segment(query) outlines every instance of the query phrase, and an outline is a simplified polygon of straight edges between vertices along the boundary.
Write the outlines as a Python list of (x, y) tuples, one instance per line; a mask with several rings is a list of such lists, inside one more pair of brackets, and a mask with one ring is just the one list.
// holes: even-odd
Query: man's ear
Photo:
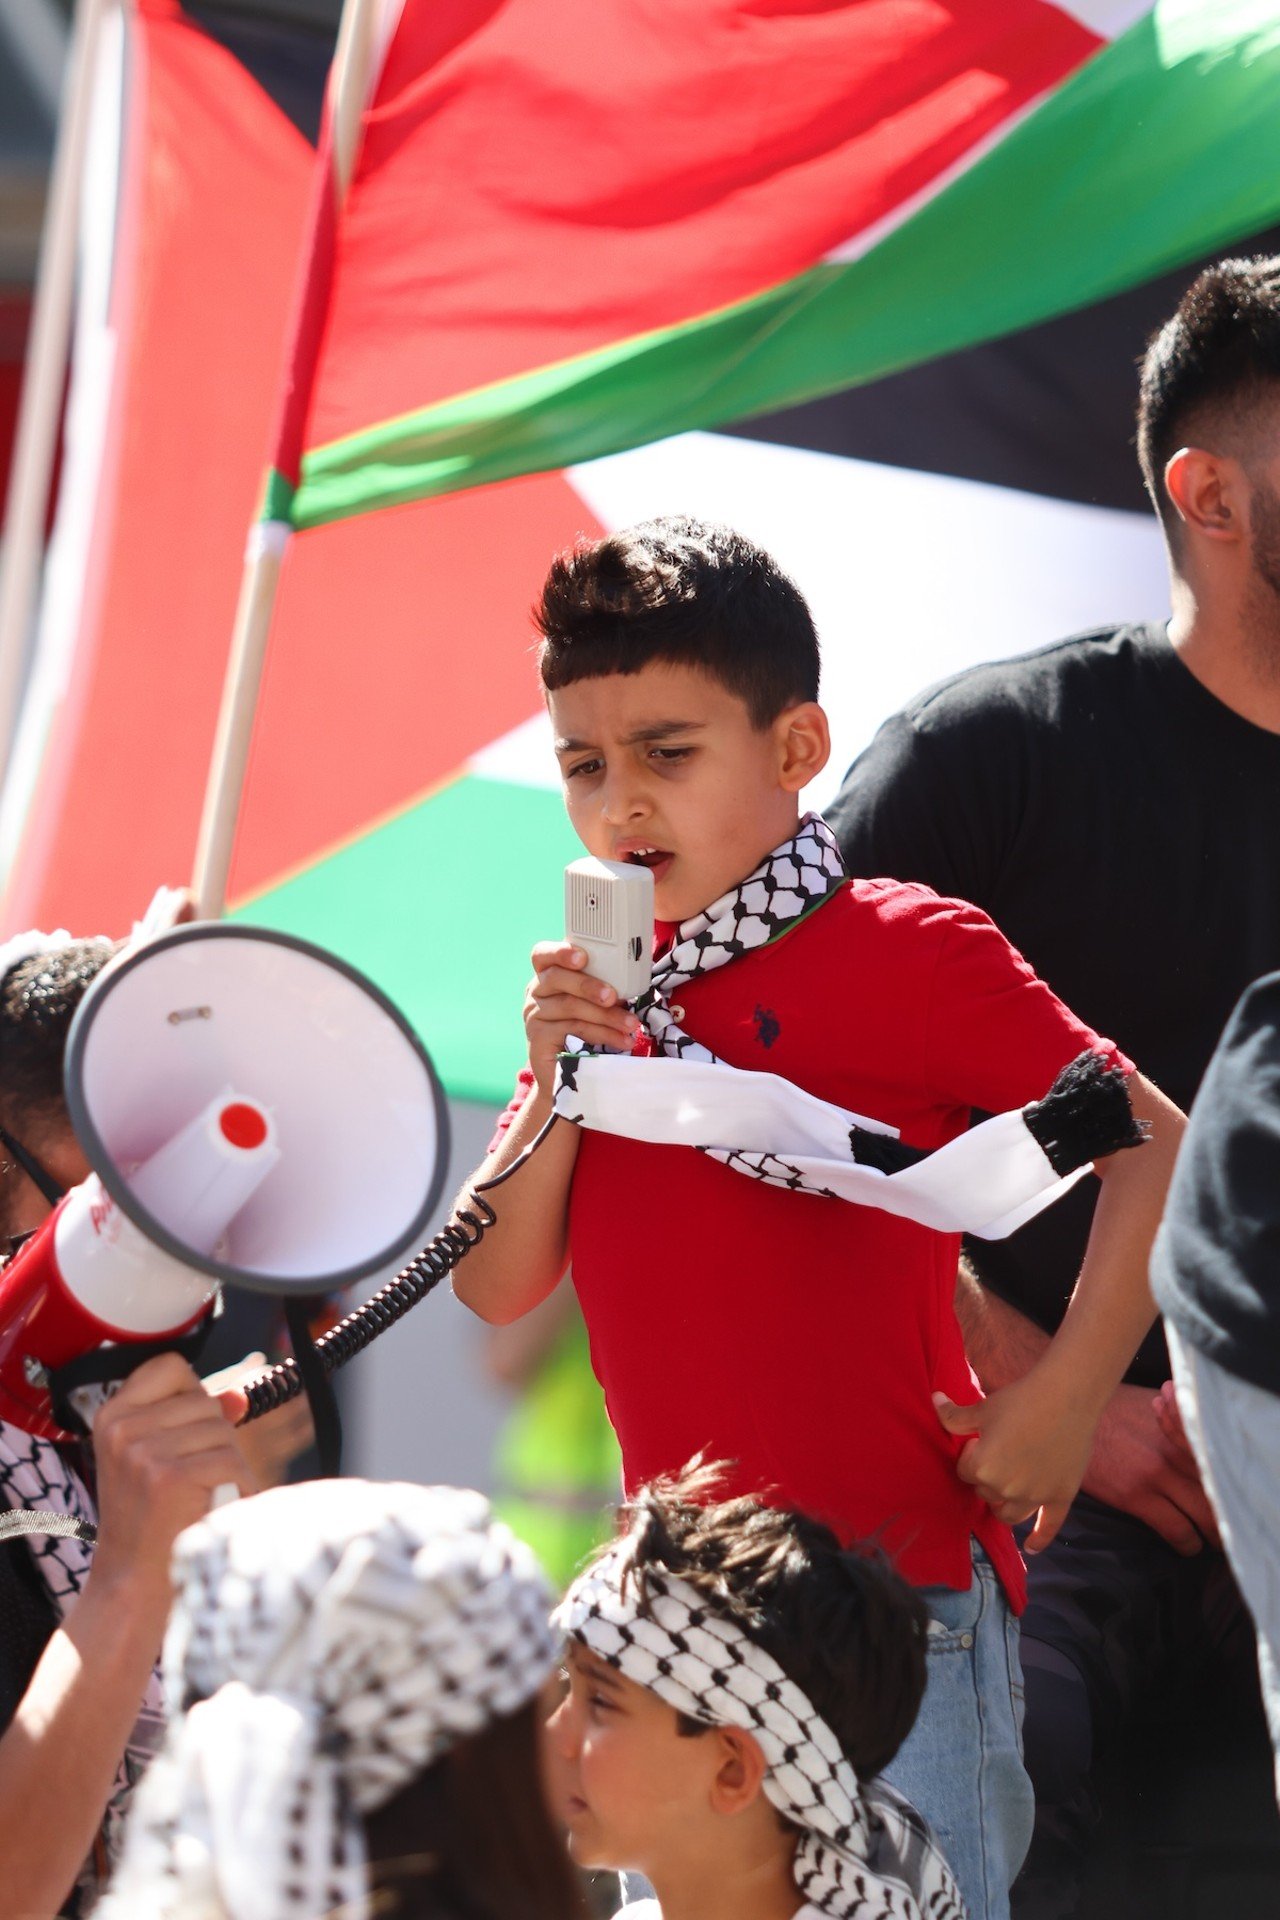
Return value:
[(808, 701), (784, 710), (774, 723), (781, 754), (780, 778), (784, 791), (798, 792), (822, 771), (830, 756), (830, 735), (826, 713), (816, 701)]
[(1223, 545), (1238, 543), (1247, 533), (1247, 484), (1241, 465), (1230, 457), (1216, 455), (1198, 447), (1180, 448), (1166, 464), (1163, 483), (1176, 512), (1189, 532)]
[(711, 1782), (710, 1803), (714, 1812), (730, 1816), (743, 1812), (758, 1800), (767, 1768), (763, 1754), (754, 1736), (744, 1730), (721, 1726), (712, 1730), (717, 1744), (717, 1767)]

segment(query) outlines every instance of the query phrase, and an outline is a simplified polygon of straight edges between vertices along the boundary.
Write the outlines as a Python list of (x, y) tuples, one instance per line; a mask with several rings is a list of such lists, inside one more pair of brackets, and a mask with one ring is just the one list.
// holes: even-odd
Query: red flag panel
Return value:
[[(477, 750), (528, 718), (539, 700), (530, 612), (553, 553), (581, 533), (594, 538), (604, 530), (562, 475), (551, 474), (360, 518), (294, 538), (286, 554), (231, 876), (232, 898), (254, 891), (408, 802), (455, 771)], [(406, 888), (426, 884), (426, 876), (405, 875)]]
[(356, 177), (339, 226), (328, 328), (306, 441), (313, 446), (470, 388), (710, 310), (788, 278), (902, 207), (1022, 107), (1063, 78), (1102, 43), (1094, 33), (1045, 0), (851, 0), (782, 7), (745, 0), (551, 0), (537, 6), (493, 6), (489, 0), (408, 0), (367, 120)]
[(111, 302), (120, 346), (88, 581), (71, 684), (54, 720), (27, 831), (5, 901), (7, 923), (119, 927), (159, 880), (188, 877), (229, 643), (245, 535), (259, 490), (311, 175), (312, 149), (234, 59), (169, 6), (151, 4), (132, 24), (125, 149)]

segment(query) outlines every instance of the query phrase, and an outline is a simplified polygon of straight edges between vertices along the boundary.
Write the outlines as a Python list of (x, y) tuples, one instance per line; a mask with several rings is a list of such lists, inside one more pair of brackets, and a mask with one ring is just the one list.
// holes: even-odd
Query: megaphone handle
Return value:
[(313, 1339), (303, 1301), (294, 1296), (285, 1301), (285, 1317), (292, 1344), (293, 1354), (311, 1410), (322, 1478), (337, 1477), (341, 1468), (342, 1437), (340, 1413), (331, 1380)]
[(115, 1345), (95, 1348), (49, 1373), (48, 1387), (53, 1417), (64, 1432), (82, 1438), (89, 1434), (89, 1423), (80, 1416), (72, 1401), (71, 1395), (81, 1387), (107, 1385), (123, 1380), (148, 1360), (164, 1353), (175, 1352), (194, 1366), (209, 1336), (214, 1317), (211, 1312), (189, 1333), (150, 1341), (122, 1342)]

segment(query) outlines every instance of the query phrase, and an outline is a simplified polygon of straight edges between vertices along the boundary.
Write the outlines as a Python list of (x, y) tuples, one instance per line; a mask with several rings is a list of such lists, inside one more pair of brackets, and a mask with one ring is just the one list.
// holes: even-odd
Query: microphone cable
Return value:
[(287, 1315), (296, 1355), (274, 1365), (243, 1386), (248, 1405), (240, 1425), (261, 1417), (306, 1392), (312, 1403), (325, 1471), (336, 1474), (339, 1441), (334, 1432), (336, 1412), (328, 1376), (354, 1358), (432, 1292), (497, 1222), (495, 1210), (483, 1196), (514, 1176), (544, 1141), (560, 1116), (553, 1113), (530, 1144), (500, 1173), (469, 1192), (470, 1204), (457, 1210), (447, 1225), (392, 1279), (327, 1332), (313, 1342), (301, 1315)]

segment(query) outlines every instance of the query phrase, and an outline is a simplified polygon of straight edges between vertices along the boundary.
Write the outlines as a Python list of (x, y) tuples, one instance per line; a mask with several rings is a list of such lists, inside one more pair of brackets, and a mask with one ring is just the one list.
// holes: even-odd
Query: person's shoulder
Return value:
[(1280, 970), (1259, 978), (1246, 989), (1230, 1015), (1191, 1112), (1198, 1134), (1216, 1126), (1225, 1133), (1232, 1110), (1243, 1112), (1252, 1123), (1254, 1115), (1265, 1116), (1269, 1124), (1275, 1124), (1280, 1073)]
[(900, 718), (912, 731), (924, 735), (946, 734), (955, 727), (1003, 717), (1023, 720), (1073, 697), (1081, 686), (1144, 672), (1172, 657), (1162, 627), (1132, 624), (1091, 629), (1019, 654), (965, 668), (925, 689), (901, 709)]
[[(1195, 1344), (1204, 1345), (1205, 1325), (1201, 1310), (1209, 1301), (1243, 1293), (1270, 1301), (1274, 1295), (1275, 1251), (1280, 1235), (1275, 1169), (1280, 1160), (1280, 971), (1252, 983), (1235, 1007), (1191, 1107), (1187, 1133), (1176, 1164), (1152, 1261), (1153, 1288), (1160, 1306)], [(1263, 1385), (1269, 1382), (1224, 1359), (1224, 1364)]]
[(929, 941), (932, 945), (962, 923), (989, 924), (986, 915), (970, 903), (940, 893), (926, 884), (883, 876), (849, 878), (836, 894), (803, 924), (812, 931), (814, 950), (820, 942), (849, 952), (851, 943), (884, 947)]
[(1274, 971), (1260, 977), (1244, 990), (1232, 1017), (1231, 1027), (1249, 1030), (1259, 1029), (1275, 1037), (1280, 1045), (1280, 971)]

